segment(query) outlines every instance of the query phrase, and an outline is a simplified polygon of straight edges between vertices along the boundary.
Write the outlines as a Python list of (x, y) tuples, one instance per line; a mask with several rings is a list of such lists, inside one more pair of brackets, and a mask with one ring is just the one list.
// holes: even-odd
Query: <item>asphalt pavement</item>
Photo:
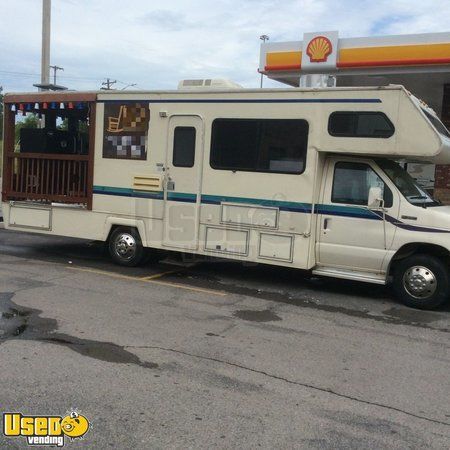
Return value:
[[(450, 448), (450, 305), (435, 311), (416, 311), (399, 304), (388, 287), (314, 278), (295, 270), (214, 260), (200, 262), (175, 254), (161, 263), (135, 268), (121, 268), (110, 263), (101, 244), (72, 239), (20, 233), (0, 229), (0, 355), (2, 363), (0, 378), (0, 412), (16, 411), (26, 415), (64, 414), (74, 408), (89, 419), (92, 426), (82, 440), (66, 441), (67, 448), (206, 448), (306, 448), (319, 449)], [(0, 437), (0, 445), (7, 448), (26, 448), (25, 437)]]

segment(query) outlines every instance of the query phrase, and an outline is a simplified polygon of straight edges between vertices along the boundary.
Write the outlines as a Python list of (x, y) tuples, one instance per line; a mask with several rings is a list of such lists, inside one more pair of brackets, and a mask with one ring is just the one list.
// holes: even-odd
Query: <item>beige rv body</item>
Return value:
[[(426, 116), (420, 103), (402, 87), (360, 88), (257, 90), (138, 92), (98, 92), (96, 99), (95, 144), (92, 210), (75, 205), (3, 200), (2, 206), (6, 228), (37, 233), (106, 241), (115, 226), (135, 226), (145, 247), (157, 248), (302, 269), (312, 269), (318, 274), (383, 283), (387, 281), (392, 258), (407, 245), (430, 244), (450, 250), (450, 211), (447, 207), (423, 208), (407, 201), (377, 163), (378, 157), (416, 161), (450, 163), (450, 141), (436, 130)], [(270, 173), (213, 169), (210, 162), (212, 121), (219, 119), (304, 119), (309, 125), (306, 160), (303, 173)], [(105, 104), (138, 100), (150, 109), (150, 117), (145, 161), (103, 158)], [(338, 162), (358, 162), (369, 166), (393, 193), (392, 206), (375, 208), (371, 205), (333, 204), (332, 192), (334, 168)], [(383, 112), (395, 126), (395, 133), (389, 138), (337, 137), (330, 134), (328, 128), (329, 115), (339, 111)], [(195, 127), (195, 161), (192, 167), (175, 167), (172, 161), (175, 127)]]

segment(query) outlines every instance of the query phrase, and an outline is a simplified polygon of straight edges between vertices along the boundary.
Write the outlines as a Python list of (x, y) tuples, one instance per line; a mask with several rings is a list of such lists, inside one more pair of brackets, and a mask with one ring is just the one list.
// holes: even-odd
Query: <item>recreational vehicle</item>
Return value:
[[(295, 89), (208, 89), (202, 82), (203, 89), (150, 92), (76, 92), (7, 94), (5, 98), (2, 207), (6, 229), (106, 241), (113, 261), (126, 266), (138, 265), (147, 254), (159, 254), (163, 249), (308, 270), (317, 275), (381, 284), (393, 283), (396, 293), (407, 305), (424, 309), (437, 307), (449, 298), (450, 208), (435, 200), (400, 167), (398, 161), (450, 164), (450, 134), (433, 111), (402, 87)], [(15, 139), (15, 125), (32, 112), (39, 118), (40, 125), (34, 129), (22, 127), (19, 138)]]

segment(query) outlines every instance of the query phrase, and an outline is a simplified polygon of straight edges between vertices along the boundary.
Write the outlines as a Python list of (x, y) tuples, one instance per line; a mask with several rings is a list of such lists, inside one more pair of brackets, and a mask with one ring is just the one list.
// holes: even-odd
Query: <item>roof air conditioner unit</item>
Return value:
[(230, 80), (224, 79), (190, 79), (186, 80), (181, 80), (178, 85), (178, 90), (187, 90), (210, 89), (241, 89), (242, 86)]

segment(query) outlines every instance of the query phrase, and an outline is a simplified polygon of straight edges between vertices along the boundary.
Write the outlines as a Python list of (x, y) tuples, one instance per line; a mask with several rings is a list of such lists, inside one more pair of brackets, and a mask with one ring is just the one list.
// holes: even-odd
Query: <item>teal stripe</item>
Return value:
[[(95, 185), (92, 191), (96, 194), (111, 195), (121, 196), (142, 198), (157, 199), (163, 199), (164, 195), (163, 191), (149, 191), (126, 188), (113, 187), (105, 186), (101, 186)], [(178, 201), (192, 202), (196, 202), (197, 198), (197, 194), (184, 193), (172, 192), (168, 192), (167, 196), (169, 200)]]
[(197, 200), (197, 195), (195, 194), (186, 193), (172, 192), (168, 192), (167, 196), (168, 200), (180, 201), (193, 202), (195, 203)]
[[(311, 213), (312, 209), (312, 203), (307, 203), (277, 200), (261, 199), (242, 197), (211, 195), (201, 195), (201, 203), (219, 205), (224, 202), (237, 203), (269, 207), (276, 207), (283, 211), (299, 212), (304, 213)], [(335, 205), (325, 205), (315, 205), (314, 213), (323, 214), (337, 215), (377, 220), (381, 219), (375, 213), (365, 208)], [(123, 196), (141, 198), (156, 199), (163, 200), (163, 191), (158, 191), (152, 192), (135, 190), (128, 188), (122, 188), (96, 185), (94, 188), (94, 193), (98, 194)], [(197, 200), (197, 195), (192, 193), (172, 192), (167, 193), (168, 200), (195, 203)]]
[[(312, 213), (312, 204), (296, 202), (238, 197), (210, 195), (201, 195), (201, 202), (204, 204), (212, 204), (219, 205), (224, 202), (249, 204), (272, 207), (276, 207), (283, 211), (306, 213)], [(321, 204), (314, 205), (314, 214), (322, 214), (373, 220), (383, 220), (382, 216), (367, 208), (337, 205)], [(142, 198), (163, 200), (164, 196), (163, 191), (152, 192), (135, 190), (128, 188), (101, 186), (95, 185), (92, 190), (96, 194)], [(386, 220), (393, 225), (411, 231), (431, 232), (444, 233), (450, 233), (448, 230), (437, 229), (410, 225), (402, 223), (397, 219), (388, 215), (385, 215)], [(168, 200), (195, 203), (198, 195), (190, 193), (168, 192)]]
[(104, 192), (107, 193), (128, 194), (132, 193), (133, 191), (132, 189), (128, 188), (111, 187), (107, 186), (102, 186), (94, 185), (93, 189), (98, 193)]
[(372, 211), (366, 208), (337, 205), (321, 204), (315, 205), (315, 213), (321, 214), (342, 215), (344, 216), (347, 215), (354, 217), (368, 218), (378, 220), (379, 216)]
[(281, 209), (289, 210), (293, 210), (307, 212), (311, 212), (311, 204), (309, 203), (294, 202), (288, 201), (276, 200), (260, 199), (241, 197), (223, 196), (211, 195), (201, 195), (201, 203), (215, 204), (219, 204), (223, 202), (243, 203), (247, 204), (251, 204), (269, 207), (277, 207)]

